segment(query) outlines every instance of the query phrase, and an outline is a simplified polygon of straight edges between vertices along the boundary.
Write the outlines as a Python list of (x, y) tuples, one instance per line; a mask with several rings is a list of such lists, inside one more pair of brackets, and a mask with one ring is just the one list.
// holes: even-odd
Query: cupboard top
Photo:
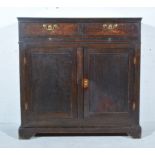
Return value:
[(38, 18), (18, 17), (18, 21), (21, 22), (76, 22), (74, 23), (78, 22), (76, 23), (81, 22), (91, 22), (89, 23), (94, 22), (139, 22), (143, 19), (139, 17), (140, 18)]

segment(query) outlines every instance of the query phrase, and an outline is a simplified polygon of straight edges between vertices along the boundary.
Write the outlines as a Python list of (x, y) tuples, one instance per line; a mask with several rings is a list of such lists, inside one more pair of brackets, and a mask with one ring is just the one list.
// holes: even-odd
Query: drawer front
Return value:
[(67, 35), (65, 36), (72, 35), (77, 35), (78, 33), (78, 25), (73, 23), (21, 23), (20, 25), (20, 29), (21, 33), (20, 36), (24, 37), (47, 36), (62, 36), (60, 35), (64, 36)]
[(125, 35), (130, 36), (138, 36), (139, 34), (139, 24), (137, 23), (89, 23), (85, 24), (84, 30), (84, 34), (87, 35), (98, 35), (96, 36), (105, 35), (114, 35), (121, 36)]

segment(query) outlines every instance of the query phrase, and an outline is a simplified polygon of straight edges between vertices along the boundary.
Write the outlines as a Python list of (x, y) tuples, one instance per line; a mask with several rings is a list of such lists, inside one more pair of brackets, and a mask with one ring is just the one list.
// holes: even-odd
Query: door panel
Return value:
[(100, 119), (103, 115), (103, 117), (108, 114), (112, 116), (114, 115), (118, 116), (119, 113), (124, 113), (124, 114), (129, 112), (129, 103), (131, 96), (131, 94), (129, 94), (130, 85), (129, 85), (132, 72), (131, 69), (131, 62), (133, 54), (132, 55), (133, 51), (132, 49), (123, 49), (111, 48), (107, 49), (101, 48), (87, 48), (84, 52), (84, 61), (85, 59), (84, 66), (84, 78), (88, 79), (89, 83), (88, 88), (85, 88), (84, 93), (84, 116), (87, 117), (91, 116), (94, 117), (100, 116)]
[(34, 119), (30, 121), (32, 122), (38, 121), (36, 122), (53, 119), (64, 119), (68, 118), (72, 119), (77, 117), (77, 96), (76, 92), (77, 88), (76, 81), (76, 49), (72, 48), (54, 48), (50, 47), (48, 48), (32, 48), (28, 50), (27, 60), (29, 65), (28, 70), (28, 74), (30, 78), (29, 83), (30, 93), (29, 106), (29, 110), (33, 116), (29, 117)]

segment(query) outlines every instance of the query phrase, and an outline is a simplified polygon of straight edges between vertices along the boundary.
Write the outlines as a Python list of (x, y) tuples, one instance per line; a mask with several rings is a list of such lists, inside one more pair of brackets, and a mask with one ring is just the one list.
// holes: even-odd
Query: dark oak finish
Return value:
[[(36, 49), (29, 49), (30, 54), (31, 56), (30, 60), (31, 60), (30, 64), (31, 68), (30, 70), (31, 76), (31, 99), (30, 103), (32, 103), (30, 108), (33, 112), (31, 114), (38, 118), (42, 116), (43, 114), (43, 121), (47, 114), (48, 115), (55, 118), (56, 117), (68, 118), (77, 117), (76, 92), (76, 49), (68, 48), (38, 48), (40, 49), (34, 48)], [(32, 117), (33, 119), (34, 121), (34, 117)]]
[(140, 42), (141, 18), (18, 18), (19, 24), (19, 38), (20, 60), (21, 109), (21, 125), (19, 129), (19, 137), (26, 139), (40, 133), (61, 134), (86, 134), (125, 133), (135, 138), (141, 138), (141, 128), (139, 124), (139, 110), (140, 106), (139, 101), (140, 75)]
[[(78, 33), (78, 24), (72, 23), (46, 23), (47, 22), (43, 23), (23, 23), (25, 22), (21, 23), (21, 29), (23, 33), (20, 35), (23, 35), (25, 37), (34, 37), (47, 36), (47, 35), (51, 36), (58, 35), (56, 36), (63, 35), (61, 36), (70, 35), (77, 35)], [(56, 25), (56, 28), (55, 26), (54, 31), (50, 31), (51, 25)], [(46, 29), (49, 28), (49, 30)], [(45, 27), (44, 26), (45, 23)]]
[(103, 114), (107, 112), (111, 112), (115, 113), (120, 112), (127, 112), (129, 111), (128, 106), (129, 105), (128, 101), (130, 100), (128, 95), (130, 95), (128, 90), (130, 86), (129, 83), (131, 77), (132, 79), (131, 71), (129, 70), (133, 69), (128, 65), (133, 63), (132, 58), (129, 58), (132, 56), (133, 50), (125, 49), (120, 49), (114, 48), (110, 49), (100, 49), (102, 48), (96, 49), (91, 48), (89, 49), (85, 49), (85, 76), (90, 80), (88, 89), (85, 90), (85, 105), (87, 112), (85, 112), (85, 114), (90, 113), (90, 115), (99, 114)]
[(102, 22), (104, 23), (93, 23), (85, 24), (84, 30), (86, 30), (83, 32), (87, 35), (100, 35), (98, 36), (105, 35), (103, 36), (107, 35), (111, 35), (124, 36), (122, 35), (129, 36), (138, 36), (139, 34), (139, 24), (137, 23), (120, 23), (114, 22), (106, 23)]

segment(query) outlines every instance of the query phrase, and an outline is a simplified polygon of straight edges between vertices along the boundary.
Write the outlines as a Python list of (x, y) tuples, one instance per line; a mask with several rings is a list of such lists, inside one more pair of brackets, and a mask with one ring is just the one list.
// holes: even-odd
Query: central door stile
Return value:
[(83, 88), (82, 84), (83, 78), (83, 65), (84, 61), (83, 63), (84, 60), (83, 55), (83, 51), (84, 51), (82, 47), (78, 47), (80, 48), (77, 48), (77, 87), (78, 91), (76, 92), (78, 92), (77, 97), (78, 95), (77, 99), (78, 105), (78, 119), (83, 119), (84, 117), (84, 113), (83, 98)]

